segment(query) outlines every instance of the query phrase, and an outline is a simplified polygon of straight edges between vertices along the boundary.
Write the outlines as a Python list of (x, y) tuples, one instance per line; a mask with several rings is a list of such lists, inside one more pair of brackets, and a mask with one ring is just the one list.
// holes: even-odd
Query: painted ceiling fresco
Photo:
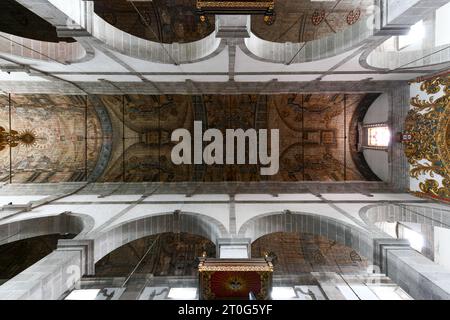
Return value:
[(311, 272), (326, 272), (353, 273), (366, 272), (368, 264), (367, 258), (361, 256), (351, 248), (342, 245), (323, 237), (310, 234), (300, 233), (286, 233), (281, 232), (270, 234), (262, 237), (253, 242), (251, 247), (252, 251), (252, 258), (263, 257), (267, 253), (272, 259), (275, 275), (307, 274)]
[[(293, 94), (289, 95), (206, 95), (198, 96), (164, 95), (89, 96), (86, 103), (86, 96), (57, 96), (37, 95), (11, 96), (11, 130), (9, 130), (9, 107), (8, 96), (1, 96), (0, 125), (5, 147), (0, 151), (1, 171), (0, 179), (4, 181), (25, 182), (96, 181), (100, 182), (203, 181), (332, 181), (377, 180), (361, 156), (356, 152), (357, 130), (358, 120), (373, 100), (364, 95), (343, 95)], [(171, 153), (176, 143), (171, 141), (172, 132), (181, 127), (193, 132), (193, 121), (203, 121), (204, 130), (215, 127), (225, 134), (225, 129), (279, 129), (280, 141), (279, 172), (271, 176), (260, 175), (260, 165), (250, 164), (176, 165), (172, 162)], [(11, 152), (8, 144), (11, 139)]]
[(277, 42), (304, 42), (322, 38), (331, 34), (339, 32), (351, 26), (361, 20), (367, 15), (373, 4), (374, 0), (359, 0), (323, 1), (313, 2), (309, 0), (275, 0), (275, 11), (276, 15), (275, 22), (271, 25), (267, 25), (262, 18), (256, 17), (252, 17), (252, 30), (257, 36), (266, 40)]
[(0, 181), (9, 181), (10, 176), (13, 183), (27, 182), (48, 182), (81, 181), (92, 171), (98, 159), (102, 142), (102, 128), (96, 113), (91, 104), (86, 108), (85, 97), (75, 96), (36, 95), (16, 96), (11, 96), (11, 110), (9, 110), (8, 96), (2, 95), (0, 99), (0, 125), (6, 132), (10, 132), (9, 113), (11, 117), (11, 129), (16, 132), (21, 139), (10, 150), (8, 146), (0, 151)]
[(128, 33), (144, 39), (165, 43), (177, 42), (182, 43), (200, 40), (214, 31), (214, 17), (209, 17), (208, 22), (201, 23), (196, 13), (196, 0), (157, 0), (142, 2), (136, 1), (132, 3), (125, 0), (101, 0), (95, 2), (95, 13), (112, 25)]
[[(215, 256), (216, 252), (214, 243), (207, 239), (200, 236), (186, 233), (164, 233), (139, 239), (131, 242), (115, 250), (104, 257), (95, 264), (95, 273), (96, 277), (119, 277), (130, 274), (142, 258), (146, 257), (140, 264), (138, 269), (134, 271), (137, 276), (141, 274), (152, 274), (155, 276), (197, 276), (198, 258), (205, 252), (210, 256)], [(151, 245), (152, 247), (150, 254), (145, 255)]]
[[(166, 43), (178, 42), (182, 43), (199, 40), (214, 31), (214, 16), (208, 16), (205, 22), (201, 22), (196, 12), (196, 0), (155, 0), (148, 2), (134, 2), (134, 6), (127, 0), (96, 0), (95, 5), (95, 12), (109, 23), (126, 32), (145, 39)], [(371, 9), (374, 0), (347, 0), (310, 2), (310, 0), (275, 0), (275, 21), (271, 24), (267, 24), (262, 15), (253, 15), (251, 29), (257, 36), (267, 40), (278, 42), (303, 42), (321, 38), (331, 34), (339, 32), (353, 25), (365, 17)]]
[[(216, 251), (214, 243), (205, 238), (195, 235), (184, 233), (177, 234), (171, 233), (165, 233), (133, 241), (119, 248), (109, 254), (95, 264), (96, 277), (115, 277), (127, 275), (131, 272), (150, 246), (155, 243), (150, 254), (143, 260), (135, 274), (146, 274), (150, 273), (156, 276), (197, 276), (198, 258), (205, 252), (208, 257), (215, 257)], [(361, 256), (353, 249), (329, 240), (324, 237), (301, 233), (286, 233), (280, 232), (270, 234), (257, 239), (251, 246), (252, 258), (262, 258), (267, 252), (274, 265), (274, 274), (279, 275), (290, 275), (294, 274), (326, 271), (331, 272), (357, 273), (366, 270), (368, 263), (367, 259)]]

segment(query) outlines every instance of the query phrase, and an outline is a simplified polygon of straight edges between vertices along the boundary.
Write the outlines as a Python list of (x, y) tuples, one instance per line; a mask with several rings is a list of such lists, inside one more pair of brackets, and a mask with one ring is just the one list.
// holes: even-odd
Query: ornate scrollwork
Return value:
[(4, 149), (9, 146), (11, 148), (17, 147), (20, 144), (24, 146), (31, 146), (35, 145), (36, 138), (35, 133), (31, 130), (26, 130), (20, 133), (14, 130), (7, 130), (3, 127), (0, 126), (0, 151)]
[[(423, 81), (420, 87), (421, 91), (429, 95), (443, 94), (435, 100), (432, 96), (427, 100), (421, 99), (418, 95), (410, 100), (412, 108), (409, 112), (405, 124), (405, 131), (412, 135), (411, 141), (405, 142), (405, 153), (412, 167), (410, 171), (410, 176), (417, 179), (426, 174), (429, 178), (419, 184), (420, 192), (424, 195), (428, 195), (434, 198), (450, 199), (450, 75), (445, 76)], [(437, 175), (443, 178), (442, 182), (438, 182)]]

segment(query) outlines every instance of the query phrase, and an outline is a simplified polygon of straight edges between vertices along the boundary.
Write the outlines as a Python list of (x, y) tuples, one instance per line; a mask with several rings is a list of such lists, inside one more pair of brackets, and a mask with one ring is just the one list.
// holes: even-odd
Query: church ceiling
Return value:
[[(203, 38), (214, 31), (214, 15), (209, 15), (205, 22), (201, 22), (196, 12), (196, 0), (157, 0), (133, 3), (125, 0), (97, 0), (95, 4), (95, 12), (109, 23), (122, 30), (138, 37), (154, 41), (166, 43), (178, 42), (182, 43), (195, 41)], [(351, 26), (365, 16), (369, 7), (373, 4), (373, 0), (344, 0), (327, 2), (325, 1), (313, 2), (309, 0), (275, 0), (275, 18), (272, 24), (264, 22), (264, 15), (253, 15), (251, 29), (257, 36), (266, 40), (277, 42), (303, 42), (321, 38), (331, 34), (339, 32)]]
[[(15, 146), (13, 143), (11, 151), (7, 145), (0, 152), (0, 181), (8, 181), (11, 173), (11, 181), (15, 183), (26, 182), (50, 182), (81, 181), (92, 171), (98, 159), (102, 142), (102, 128), (96, 113), (90, 104), (86, 109), (85, 97), (76, 96), (34, 95), (18, 96), (12, 95), (11, 100), (11, 112), (9, 112), (9, 105), (8, 96), (0, 96), (0, 132), (10, 132), (10, 128), (20, 136)], [(9, 122), (9, 113), (12, 117)]]
[[(205, 252), (208, 257), (215, 257), (216, 251), (214, 243), (207, 239), (199, 236), (185, 233), (164, 233), (133, 241), (115, 250), (96, 263), (95, 267), (96, 277), (122, 277), (128, 275), (144, 255), (150, 246), (154, 243), (151, 253), (144, 259), (135, 274), (152, 274), (156, 276), (197, 276), (198, 258)], [(319, 272), (324, 271), (331, 272), (358, 273), (366, 270), (368, 263), (366, 258), (361, 256), (352, 249), (320, 236), (302, 233), (288, 233), (278, 232), (261, 237), (252, 243), (251, 248), (252, 258), (261, 258), (267, 253), (272, 260), (275, 275), (309, 274), (311, 272)]]
[[(201, 181), (335, 181), (372, 180), (366, 173), (367, 167), (355, 154), (358, 112), (367, 102), (363, 94), (287, 94), (281, 95), (213, 95), (191, 96), (173, 95), (151, 96), (136, 95), (116, 96), (89, 96), (86, 109), (86, 98), (81, 96), (13, 95), (11, 103), (11, 130), (9, 130), (9, 104), (7, 96), (1, 96), (0, 125), (3, 129), (0, 137), (4, 147), (0, 152), (2, 181), (8, 181), (10, 177), (13, 182), (54, 182), (87, 180), (102, 182)], [(171, 133), (178, 128), (184, 128), (193, 133), (193, 121), (202, 121), (205, 130), (213, 127), (224, 133), (226, 129), (279, 129), (280, 140), (279, 157), (279, 171), (276, 175), (262, 176), (259, 164), (217, 164), (175, 165), (171, 158), (171, 152), (176, 143), (171, 141)], [(12, 146), (10, 155), (8, 142)]]
[(257, 36), (266, 40), (277, 42), (304, 42), (322, 38), (334, 33), (342, 31), (356, 23), (365, 17), (373, 4), (374, 0), (359, 0), (323, 1), (313, 2), (309, 0), (275, 0), (275, 7), (276, 18), (272, 25), (267, 25), (262, 18), (256, 17), (252, 18), (252, 30)]
[(153, 41), (165, 43), (180, 42), (180, 43), (191, 42), (202, 39), (214, 31), (214, 17), (209, 17), (208, 23), (201, 23), (196, 13), (196, 0), (157, 0), (141, 2), (136, 1), (132, 3), (125, 0), (101, 0), (95, 2), (95, 13), (112, 25), (126, 32), (141, 38)]
[(6, 33), (26, 38), (31, 39), (49, 42), (57, 42), (61, 41), (72, 42), (76, 40), (69, 38), (59, 38), (56, 32), (56, 28), (48, 22), (21, 5), (14, 0), (0, 0), (0, 32)]
[[(135, 272), (136, 276), (143, 274), (152, 274), (155, 276), (197, 276), (198, 258), (205, 252), (210, 256), (216, 256), (216, 249), (214, 243), (207, 239), (200, 236), (186, 233), (162, 233), (133, 241), (115, 250), (104, 257), (95, 264), (95, 273), (96, 277), (120, 277), (130, 274), (144, 255), (146, 258), (140, 262), (139, 268)], [(153, 250), (147, 256), (146, 253), (151, 245)]]
[(251, 248), (252, 258), (258, 258), (263, 257), (267, 253), (271, 259), (274, 266), (274, 275), (308, 274), (311, 272), (336, 272), (351, 273), (355, 274), (366, 271), (368, 264), (367, 258), (360, 256), (358, 252), (349, 247), (337, 243), (324, 237), (305, 233), (293, 233), (279, 232), (269, 234), (258, 239), (252, 243)]

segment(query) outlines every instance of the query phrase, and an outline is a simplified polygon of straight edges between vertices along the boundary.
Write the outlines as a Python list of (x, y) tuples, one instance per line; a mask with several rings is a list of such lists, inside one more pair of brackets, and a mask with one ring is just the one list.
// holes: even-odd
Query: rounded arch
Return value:
[[(49, 62), (57, 62), (61, 64), (71, 64), (87, 62), (93, 59), (95, 55), (94, 49), (92, 47), (89, 42), (84, 39), (80, 38), (73, 42), (50, 42), (27, 38), (1, 32), (0, 33), (0, 52), (28, 59)], [(35, 48), (44, 48), (45, 54), (32, 49)], [(17, 50), (17, 46), (22, 46), (27, 50)]]
[(291, 212), (287, 213), (277, 212), (273, 212), (257, 216), (244, 223), (240, 228), (239, 233), (239, 237), (248, 238), (252, 239), (252, 242), (261, 237), (268, 234), (278, 232), (307, 233), (325, 237), (338, 243), (351, 248), (369, 260), (373, 259), (373, 243), (372, 238), (368, 232), (360, 228), (332, 218), (314, 214), (302, 212)]
[(375, 224), (379, 222), (403, 222), (416, 223), (440, 227), (450, 229), (450, 210), (436, 207), (425, 206), (405, 204), (377, 204), (375, 205), (369, 205), (360, 209), (359, 216), (367, 225), (377, 231), (382, 232)]
[(160, 233), (172, 232), (175, 233), (184, 232), (202, 236), (216, 243), (218, 238), (225, 236), (227, 232), (223, 224), (213, 218), (198, 213), (190, 212), (181, 212), (175, 213), (171, 212), (167, 212), (154, 215), (154, 214), (127, 221), (101, 232), (99, 236), (94, 239), (94, 264), (102, 258), (116, 249), (128, 243), (141, 238)]
[(65, 212), (58, 215), (35, 218), (7, 223), (0, 225), (0, 245), (6, 244), (16, 241), (44, 235), (57, 234), (67, 234), (65, 233), (77, 234), (77, 238), (81, 238), (93, 228), (94, 224), (93, 218), (87, 215), (69, 212)]
[[(441, 70), (447, 68), (450, 62), (448, 58), (450, 50), (448, 46), (444, 45), (428, 47), (423, 49), (408, 51), (399, 51), (395, 48), (392, 48), (393, 38), (382, 39), (382, 37), (377, 46), (373, 46), (364, 51), (359, 58), (359, 62), (361, 66), (367, 69), (372, 70), (385, 72), (395, 70), (412, 70), (427, 67), (434, 67), (435, 70)], [(441, 54), (433, 54), (438, 52)]]
[(351, 118), (349, 127), (349, 131), (355, 133), (349, 135), (349, 148), (352, 160), (359, 171), (366, 180), (371, 181), (382, 181), (372, 168), (365, 157), (364, 150), (361, 150), (362, 140), (364, 135), (360, 128), (360, 124), (363, 124), (366, 116), (369, 111), (381, 97), (386, 96), (379, 93), (369, 93), (361, 100)]
[[(379, 42), (379, 37), (374, 36), (375, 27), (374, 22), (374, 16), (370, 15), (342, 31), (343, 32), (333, 33), (323, 38), (305, 42), (292, 43), (288, 42), (283, 43), (270, 41), (262, 39), (252, 32), (250, 32), (250, 37), (239, 44), (240, 49), (246, 54), (256, 60), (267, 62), (287, 64), (292, 64), (316, 61), (336, 56), (357, 48), (364, 46), (373, 41)], [(389, 37), (382, 37), (383, 41)]]

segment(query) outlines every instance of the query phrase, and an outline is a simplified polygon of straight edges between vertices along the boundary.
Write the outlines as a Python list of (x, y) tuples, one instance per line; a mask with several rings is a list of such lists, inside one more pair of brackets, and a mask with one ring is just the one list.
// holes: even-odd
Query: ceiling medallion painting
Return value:
[[(65, 96), (41, 94), (37, 95), (12, 95), (10, 109), (8, 98), (0, 95), (0, 180), (16, 183), (36, 182), (49, 183), (55, 182), (82, 181), (92, 172), (97, 162), (103, 141), (102, 128), (97, 115), (92, 105), (86, 106), (86, 99), (82, 96)], [(7, 129), (11, 126), (11, 130)]]
[(314, 26), (318, 26), (319, 25), (324, 21), (326, 14), (325, 10), (321, 9), (323, 10), (316, 10), (311, 17), (311, 21)]
[(7, 131), (4, 127), (0, 126), (0, 151), (5, 149), (7, 147), (13, 148), (18, 146), (20, 144), (26, 147), (30, 147), (36, 144), (36, 137), (34, 131), (28, 129), (21, 132), (20, 133), (14, 130)]
[(347, 16), (347, 23), (348, 25), (352, 25), (359, 21), (361, 15), (361, 11), (360, 8), (356, 8), (356, 9), (350, 11)]
[(450, 201), (450, 75), (446, 76), (424, 81), (420, 86), (420, 90), (428, 95), (438, 95), (439, 98), (430, 97), (428, 100), (422, 100), (418, 96), (411, 99), (411, 104), (412, 108), (409, 112), (405, 125), (405, 130), (408, 135), (411, 135), (411, 140), (404, 142), (405, 146), (405, 152), (412, 167), (410, 173), (412, 178), (425, 180), (419, 183), (420, 192), (417, 195), (426, 196), (446, 201)]
[(321, 1), (299, 0), (277, 0), (275, 3), (275, 8), (277, 19), (271, 24), (264, 23), (261, 19), (251, 19), (251, 30), (257, 36), (265, 40), (282, 43), (287, 42), (299, 43), (311, 41), (327, 37), (333, 34), (342, 32), (372, 14), (374, 0)]

